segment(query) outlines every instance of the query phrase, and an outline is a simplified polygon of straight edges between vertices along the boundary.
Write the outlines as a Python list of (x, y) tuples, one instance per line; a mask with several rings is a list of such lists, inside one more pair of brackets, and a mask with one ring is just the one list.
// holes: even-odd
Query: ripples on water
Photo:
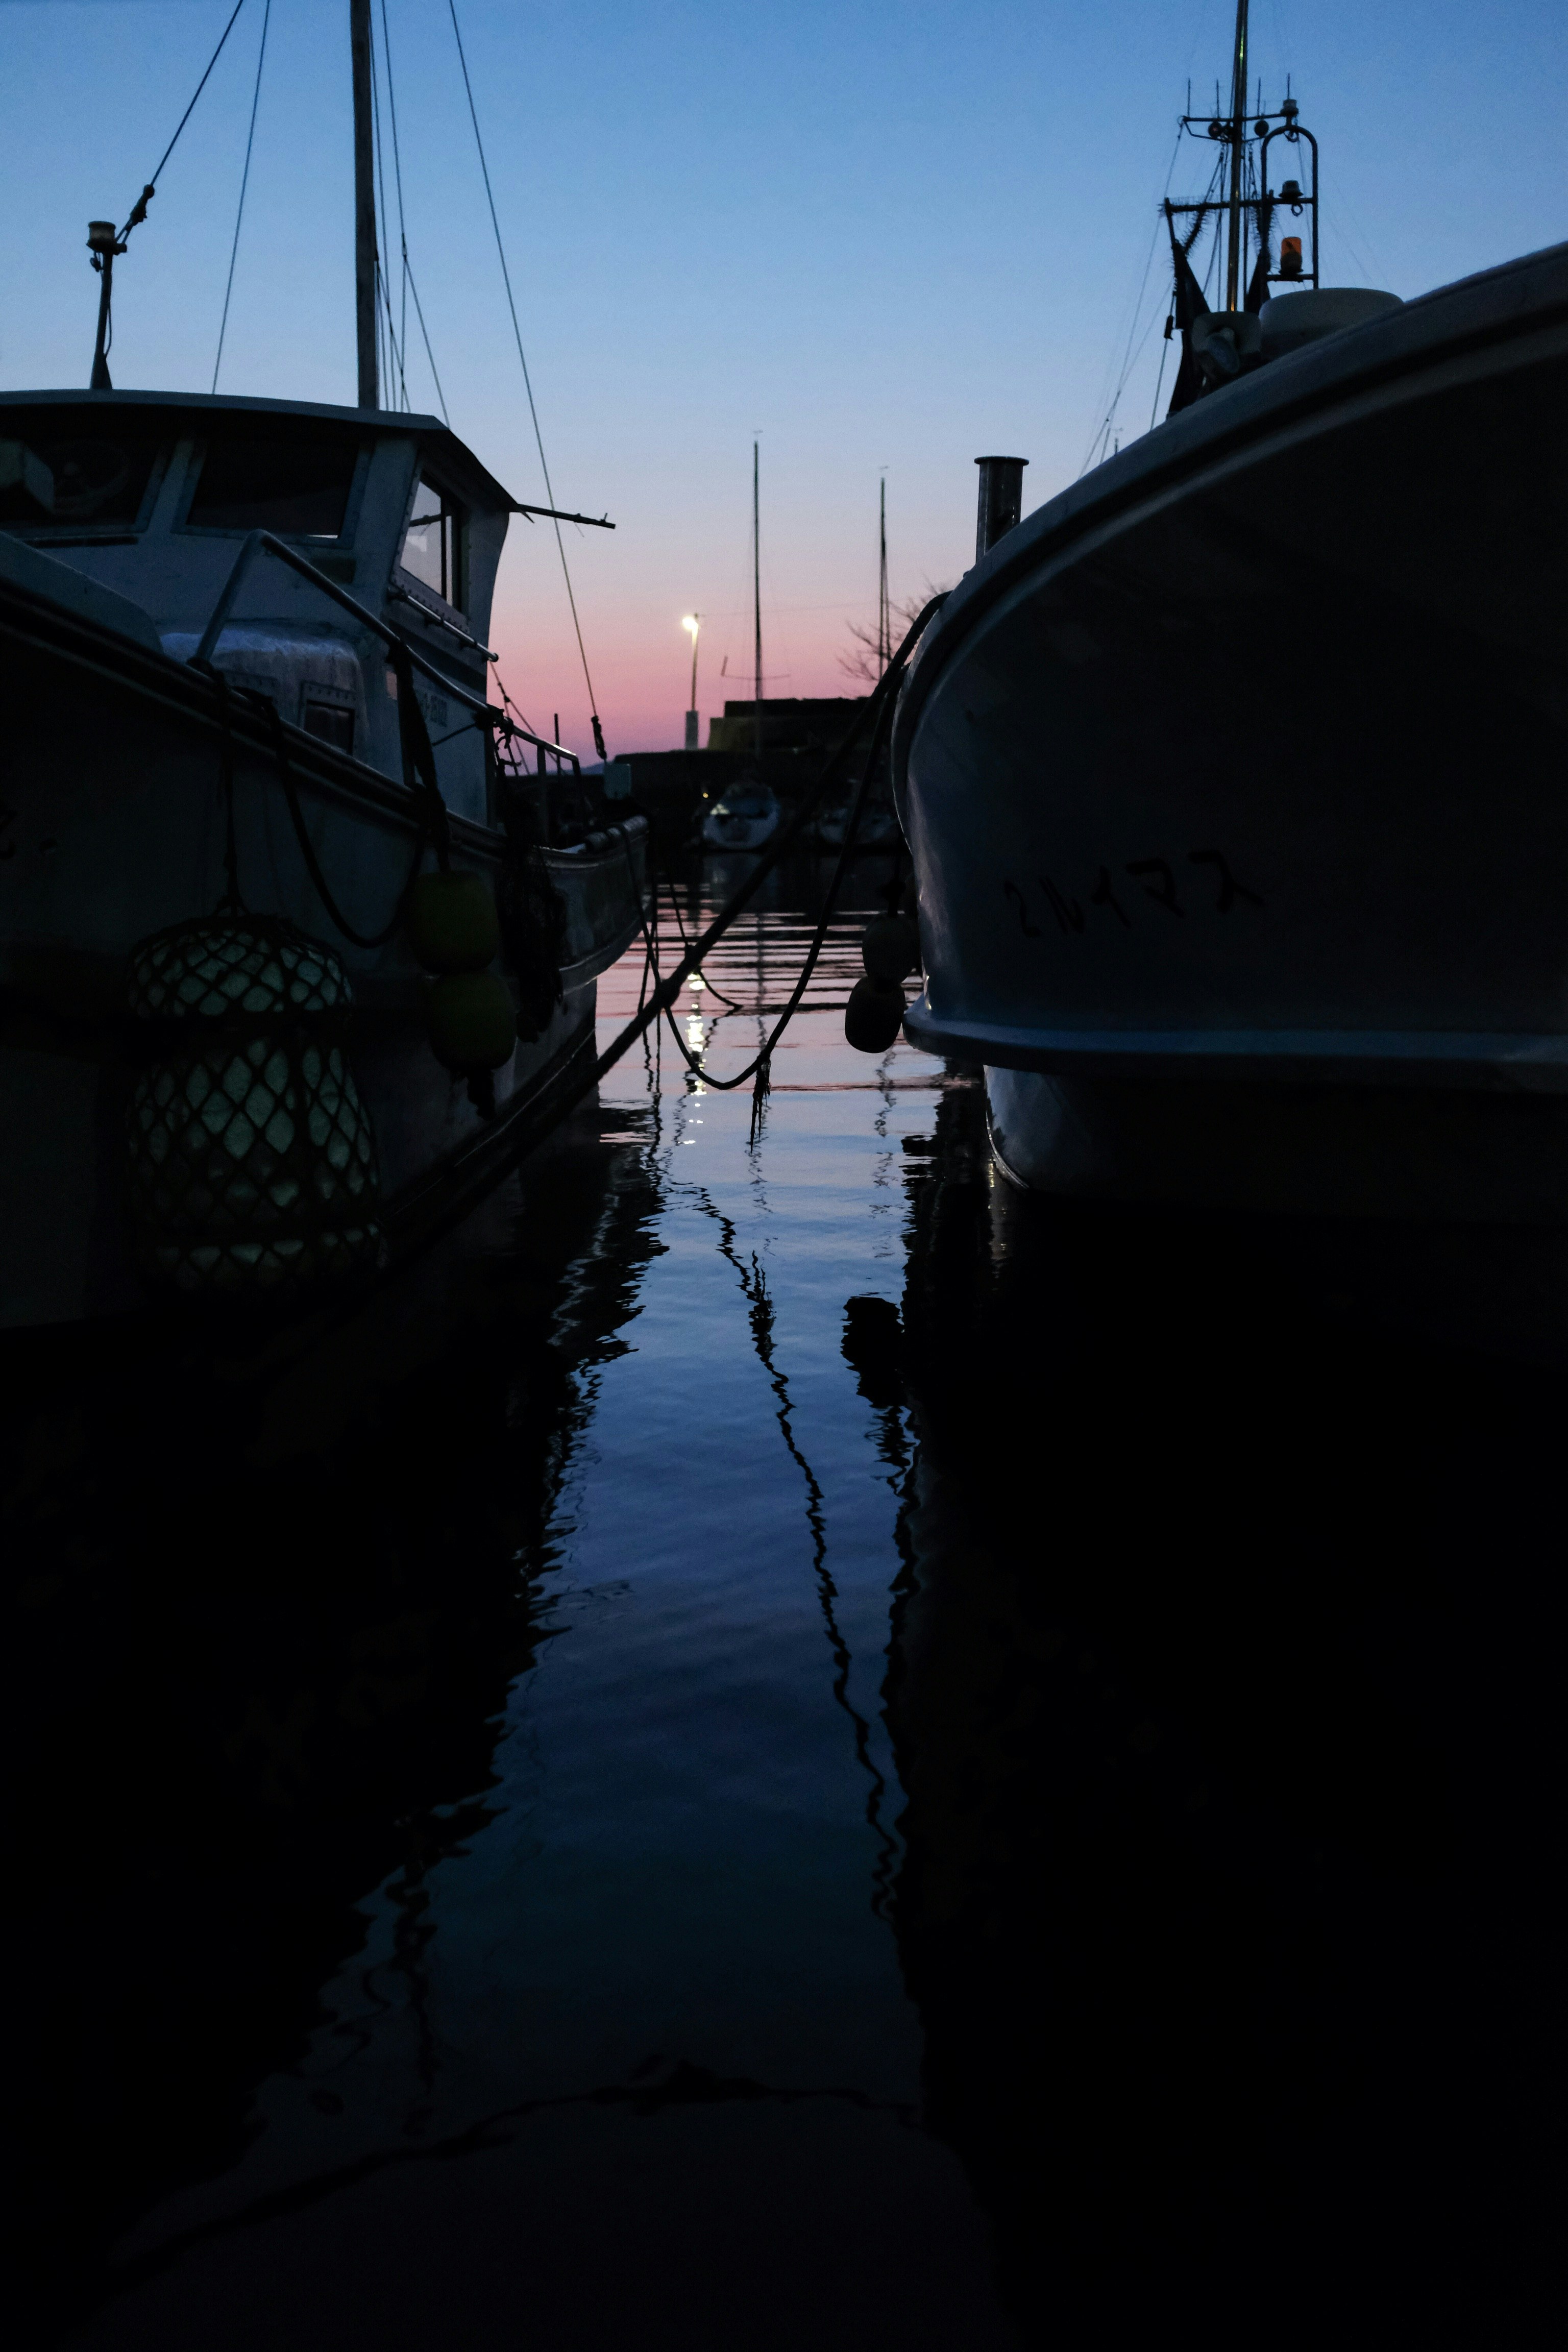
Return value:
[[(27, 1904), (14, 2032), (42, 2340), (96, 2347), (875, 2347), (1545, 2344), (1560, 2186), (1553, 2050), (1561, 1756), (1561, 1378), (1390, 1333), (1350, 1307), (1335, 1242), (1025, 1203), (992, 1180), (974, 1082), (900, 1045), (876, 1064), (840, 1036), (861, 917), (846, 916), (780, 1053), (756, 1143), (751, 1099), (690, 1080), (668, 1033), (442, 1256), (298, 1357), (216, 1362), (145, 1330), (13, 1352), (5, 1504), (23, 1609), (12, 1713), (24, 1736), (13, 1874)], [(795, 972), (824, 876), (803, 866), (726, 942), (680, 1010), (681, 1032), (720, 1076), (747, 1059)], [(638, 1000), (640, 956), (601, 984), (606, 1037)]]

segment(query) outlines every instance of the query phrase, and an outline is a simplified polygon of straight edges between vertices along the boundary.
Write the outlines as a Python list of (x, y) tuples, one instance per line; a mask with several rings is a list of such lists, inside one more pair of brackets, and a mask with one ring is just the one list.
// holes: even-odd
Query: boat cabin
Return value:
[[(416, 690), (433, 744), (443, 796), (458, 814), (489, 823), (486, 738), (463, 697), (488, 698), (487, 636), (497, 568), (514, 500), (437, 417), (279, 400), (131, 391), (0, 393), (0, 528), (129, 601), (146, 614), (166, 655), (186, 662), (195, 652), (251, 531), (268, 530), (400, 632), (454, 685), (451, 697), (423, 677)], [(382, 641), (310, 580), (261, 549), (247, 566), (212, 659), (237, 684), (268, 696), (286, 719), (387, 774), (403, 776), (395, 686)]]

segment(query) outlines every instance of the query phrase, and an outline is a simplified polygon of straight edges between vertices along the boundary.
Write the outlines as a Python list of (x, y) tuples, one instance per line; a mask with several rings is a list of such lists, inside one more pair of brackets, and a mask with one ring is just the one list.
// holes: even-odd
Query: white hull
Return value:
[(776, 833), (783, 814), (775, 795), (768, 789), (742, 788), (715, 805), (705, 817), (700, 836), (705, 849), (726, 851), (752, 851), (763, 847)]
[(1533, 1219), (1568, 1216), (1568, 521), (1551, 492), (1568, 391), (1568, 247), (1557, 247), (1309, 347), (1203, 399), (1019, 525), (964, 579), (921, 646), (896, 722), (895, 776), (919, 877), (927, 988), (908, 1019), (916, 1043), (989, 1066), (997, 1147), (1016, 1175), (1051, 1190), (1401, 1214)]

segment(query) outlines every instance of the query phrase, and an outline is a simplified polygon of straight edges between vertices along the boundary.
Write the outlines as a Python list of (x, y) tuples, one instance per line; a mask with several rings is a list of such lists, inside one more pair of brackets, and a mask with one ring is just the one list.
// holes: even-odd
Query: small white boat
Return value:
[[(854, 848), (866, 851), (884, 851), (896, 845), (901, 837), (896, 806), (885, 790), (868, 793), (854, 832)], [(842, 849), (854, 807), (855, 794), (853, 791), (830, 802), (819, 814), (815, 830), (819, 845), (831, 849)]]
[(729, 851), (759, 849), (771, 840), (780, 824), (781, 809), (776, 796), (766, 784), (752, 779), (730, 789), (710, 810), (702, 824), (701, 839), (705, 848)]

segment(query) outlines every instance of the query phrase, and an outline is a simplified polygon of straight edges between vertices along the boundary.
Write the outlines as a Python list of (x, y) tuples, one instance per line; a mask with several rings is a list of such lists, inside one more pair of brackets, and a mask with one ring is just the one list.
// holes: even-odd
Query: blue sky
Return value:
[[(675, 742), (687, 691), (682, 612), (707, 614), (700, 703), (712, 712), (750, 660), (746, 612), (751, 432), (762, 432), (768, 690), (836, 693), (847, 620), (874, 607), (876, 484), (886, 467), (894, 594), (953, 579), (972, 556), (974, 455), (1001, 448), (1029, 457), (1026, 504), (1038, 505), (1078, 474), (1131, 342), (1133, 362), (1117, 420), (1125, 438), (1148, 426), (1164, 299), (1159, 256), (1135, 313), (1189, 73), (1198, 105), (1228, 66), (1233, 0), (908, 0), (638, 5), (621, 0), (458, 0), (557, 499), (617, 520), (568, 545), (612, 749)], [(1443, 0), (1253, 0), (1253, 61), (1275, 106), (1287, 71), (1322, 147), (1327, 281), (1380, 284), (1405, 296), (1568, 235), (1568, 13), (1558, 0), (1521, 0), (1489, 10)], [(0, 382), (10, 387), (86, 383), (97, 295), (82, 242), (89, 216), (124, 216), (184, 109), (233, 0), (0, 0)], [(275, 0), (221, 389), (335, 401), (353, 399), (347, 0)], [(454, 425), (521, 498), (542, 495), (444, 0), (387, 0), (411, 253)], [(117, 277), (115, 382), (200, 390), (210, 383), (265, 0), (250, 0)], [(586, 706), (551, 541), (516, 524), (495, 628), (513, 691), (536, 718), (559, 709), (569, 741), (586, 737)], [(409, 371), (415, 405), (436, 404), (422, 357)], [(1201, 182), (1209, 151), (1193, 148), (1185, 180)]]

